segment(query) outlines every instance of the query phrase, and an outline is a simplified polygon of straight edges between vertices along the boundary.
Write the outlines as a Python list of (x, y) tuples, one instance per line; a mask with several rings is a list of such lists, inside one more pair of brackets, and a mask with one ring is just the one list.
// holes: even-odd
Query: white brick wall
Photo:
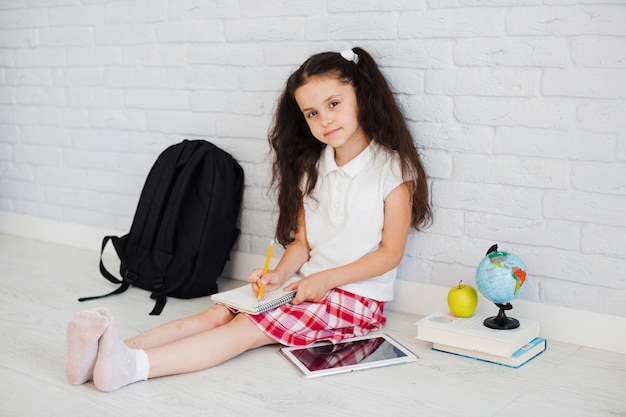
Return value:
[(273, 230), (276, 214), (267, 189), (270, 174), (266, 136), (276, 98), (288, 74), (312, 53), (355, 45), (365, 47), (376, 57), (390, 81), (422, 151), (431, 180), (436, 222), (428, 231), (411, 234), (399, 279), (449, 286), (461, 279), (471, 282), (475, 266), (493, 242), (520, 255), (529, 266), (530, 288), (523, 298), (544, 303), (626, 316), (626, 5), (623, 0), (474, 0), (321, 1), (309, 3), (281, 1), (123, 0), (97, 2), (0, 0), (0, 210), (66, 222), (127, 231), (145, 176), (159, 152), (184, 138), (207, 138), (232, 153), (247, 171), (239, 250), (262, 255)]

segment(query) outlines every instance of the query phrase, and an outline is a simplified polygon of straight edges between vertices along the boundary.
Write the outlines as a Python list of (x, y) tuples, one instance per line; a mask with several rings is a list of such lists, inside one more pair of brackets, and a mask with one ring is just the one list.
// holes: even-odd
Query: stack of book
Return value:
[(490, 316), (478, 312), (470, 318), (460, 318), (448, 313), (437, 312), (417, 321), (417, 339), (432, 342), (435, 350), (510, 367), (518, 368), (526, 363), (541, 353), (546, 349), (546, 339), (539, 337), (539, 321), (515, 317), (521, 323), (517, 329), (502, 330), (492, 329), (484, 326), (483, 321)]

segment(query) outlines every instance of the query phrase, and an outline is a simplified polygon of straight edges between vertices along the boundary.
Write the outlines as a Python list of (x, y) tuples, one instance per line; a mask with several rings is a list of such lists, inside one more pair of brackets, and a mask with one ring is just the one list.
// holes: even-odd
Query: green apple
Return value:
[(471, 285), (462, 284), (462, 279), (457, 286), (451, 288), (448, 294), (447, 301), (450, 311), (454, 316), (461, 317), (471, 317), (476, 310), (478, 302), (478, 298), (476, 290)]

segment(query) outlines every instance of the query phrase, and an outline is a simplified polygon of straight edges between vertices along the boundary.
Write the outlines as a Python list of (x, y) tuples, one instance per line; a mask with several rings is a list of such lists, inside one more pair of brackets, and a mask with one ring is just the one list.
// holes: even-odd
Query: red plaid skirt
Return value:
[(319, 302), (306, 302), (296, 305), (289, 303), (267, 312), (256, 315), (246, 314), (257, 326), (269, 336), (285, 346), (304, 347), (320, 341), (327, 341), (336, 343), (344, 339), (360, 336), (379, 329), (385, 324), (386, 319), (383, 315), (384, 307), (384, 302), (374, 300), (364, 297), (337, 288), (332, 290)]

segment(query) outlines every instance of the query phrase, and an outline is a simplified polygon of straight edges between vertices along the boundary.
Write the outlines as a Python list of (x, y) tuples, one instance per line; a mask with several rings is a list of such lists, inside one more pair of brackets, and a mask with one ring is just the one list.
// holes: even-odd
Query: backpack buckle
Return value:
[(124, 280), (128, 282), (128, 283), (132, 285), (138, 278), (138, 276), (136, 272), (130, 270), (126, 270), (125, 274), (124, 275)]
[(156, 290), (160, 289), (163, 287), (164, 283), (164, 277), (160, 276), (162, 277), (155, 277), (152, 282), (153, 288)]

